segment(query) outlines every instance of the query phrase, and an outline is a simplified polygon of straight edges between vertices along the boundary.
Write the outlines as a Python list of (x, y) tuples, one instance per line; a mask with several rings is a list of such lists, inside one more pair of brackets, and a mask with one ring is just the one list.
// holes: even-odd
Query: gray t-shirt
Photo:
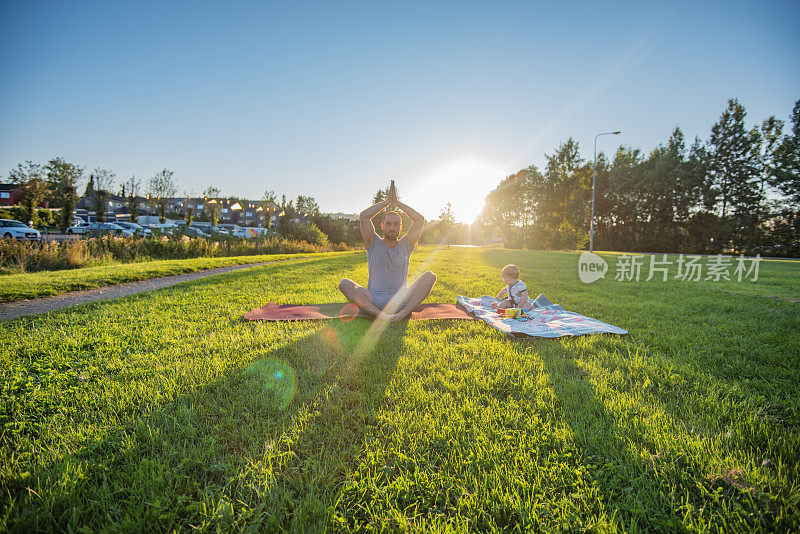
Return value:
[(410, 247), (406, 236), (402, 237), (394, 248), (388, 248), (383, 239), (376, 235), (372, 240), (367, 250), (367, 257), (369, 274), (368, 283), (368, 289), (377, 297), (384, 297), (386, 300), (407, 287), (407, 281), (410, 255), (414, 249)]

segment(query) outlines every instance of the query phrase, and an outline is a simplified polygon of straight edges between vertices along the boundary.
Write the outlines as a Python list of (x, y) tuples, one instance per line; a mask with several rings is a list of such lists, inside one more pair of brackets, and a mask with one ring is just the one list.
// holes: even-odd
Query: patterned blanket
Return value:
[(552, 338), (566, 336), (575, 336), (598, 333), (628, 334), (627, 330), (566, 310), (561, 306), (553, 303), (541, 293), (533, 302), (533, 308), (523, 319), (507, 318), (496, 313), (491, 307), (491, 302), (499, 302), (494, 297), (484, 296), (479, 298), (457, 297), (458, 303), (471, 313), (488, 324), (515, 339), (538, 337)]

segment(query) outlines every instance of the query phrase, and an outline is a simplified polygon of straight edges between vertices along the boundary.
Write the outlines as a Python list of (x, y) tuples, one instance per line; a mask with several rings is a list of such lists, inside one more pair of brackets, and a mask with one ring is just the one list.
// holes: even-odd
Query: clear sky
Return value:
[(293, 198), (300, 194), (314, 196), (323, 211), (357, 212), (369, 205), (376, 190), (395, 178), (401, 198), (432, 220), (450, 200), (458, 220), (470, 223), (481, 208), (485, 195), (506, 175), (530, 164), (543, 165), (544, 157), (570, 136), (579, 140), (584, 157), (591, 159), (594, 134), (619, 128), (623, 135), (600, 138), (598, 149), (612, 153), (620, 143), (650, 151), (680, 125), (689, 140), (698, 135), (705, 139), (731, 96), (741, 99), (752, 125), (774, 114), (785, 121), (800, 93), (800, 2), (363, 2), (107, 2), (0, 1), (0, 174), (27, 160), (44, 162), (58, 155), (88, 168), (103, 167), (116, 172), (118, 182), (135, 175), (145, 181), (162, 168), (173, 169), (181, 192), (198, 194), (213, 184), (225, 194), (259, 198), (266, 188)]

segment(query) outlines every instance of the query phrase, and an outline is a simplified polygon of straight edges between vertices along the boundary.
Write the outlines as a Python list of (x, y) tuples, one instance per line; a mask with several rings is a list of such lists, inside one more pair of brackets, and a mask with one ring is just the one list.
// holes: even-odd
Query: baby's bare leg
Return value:
[(494, 306), (493, 304), (493, 308), (501, 308), (505, 309), (513, 307), (512, 302), (508, 299), (507, 299)]

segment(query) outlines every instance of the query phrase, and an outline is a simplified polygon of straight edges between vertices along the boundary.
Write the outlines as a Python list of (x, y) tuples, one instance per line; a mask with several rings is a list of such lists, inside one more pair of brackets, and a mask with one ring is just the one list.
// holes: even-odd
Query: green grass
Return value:
[(275, 254), (227, 257), (201, 258), (178, 260), (166, 260), (92, 267), (62, 271), (49, 271), (8, 275), (0, 276), (0, 302), (10, 302), (27, 299), (51, 296), (73, 291), (89, 289), (110, 285), (193, 272), (200, 270), (252, 263), (274, 261), (314, 256), (328, 256), (342, 253), (302, 253), (300, 254)]
[(577, 281), (577, 254), (475, 249), (422, 249), (412, 257), (412, 270), (432, 269), (439, 277), (431, 300), (453, 302), (457, 294), (480, 295), (499, 291), (499, 267), (514, 261), (531, 292), (540, 292), (569, 309), (627, 328), (631, 334), (514, 342), (480, 322), (439, 321), (392, 324), (378, 336), (368, 321), (260, 323), (243, 322), (240, 315), (271, 300), (287, 303), (340, 301), (335, 284), (343, 276), (366, 281), (365, 257), (356, 253), (317, 257), (206, 278), (160, 291), (0, 324), (1, 411), (0, 517), (8, 531), (88, 531), (152, 530), (251, 531), (393, 530), (432, 531), (791, 531), (800, 528), (800, 314), (799, 263), (764, 262), (758, 282), (725, 283)]

